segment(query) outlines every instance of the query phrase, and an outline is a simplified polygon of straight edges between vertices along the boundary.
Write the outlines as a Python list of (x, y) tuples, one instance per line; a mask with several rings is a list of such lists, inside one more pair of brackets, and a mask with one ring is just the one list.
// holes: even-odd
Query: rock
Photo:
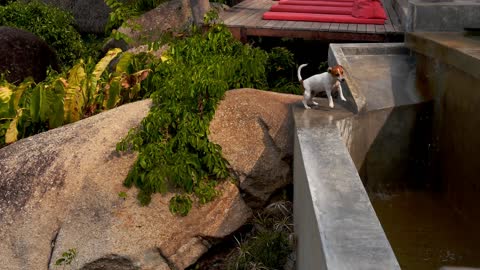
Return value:
[(109, 14), (112, 10), (105, 4), (104, 0), (40, 0), (43, 2), (57, 7), (72, 13), (75, 19), (77, 25), (80, 32), (87, 33), (104, 34), (106, 25), (108, 21)]
[(187, 29), (192, 23), (192, 13), (190, 5), (190, 0), (171, 0), (161, 4), (154, 9), (147, 12), (137, 18), (129, 20), (128, 24), (133, 25), (133, 29), (129, 27), (121, 27), (119, 31), (128, 36), (133, 40), (132, 45), (134, 46), (150, 42), (159, 40), (162, 35), (168, 32), (174, 33), (180, 33)]
[(240, 181), (240, 188), (249, 196), (245, 199), (251, 207), (259, 207), (265, 204), (273, 192), (285, 186), (292, 181), (292, 169), (291, 164), (293, 153), (293, 120), (289, 108), (290, 103), (301, 101), (301, 96), (276, 93), (251, 89), (229, 90), (224, 99), (220, 102), (213, 120), (210, 124), (210, 139), (222, 147), (223, 155), (229, 162), (234, 172)]
[(59, 71), (60, 69), (55, 51), (43, 40), (37, 36), (27, 31), (10, 27), (0, 26), (0, 60), (0, 74), (5, 72), (7, 81), (14, 83), (19, 83), (27, 77), (31, 76), (36, 82), (40, 82), (46, 77), (46, 73), (48, 66), (52, 66), (55, 70)]
[[(173, 216), (168, 209), (168, 203), (173, 194), (153, 194), (151, 204), (141, 208), (136, 198), (138, 190), (134, 188), (126, 189), (122, 184), (137, 155), (133, 153), (119, 155), (115, 150), (116, 143), (133, 127), (138, 125), (148, 112), (152, 102), (147, 100), (129, 104), (56, 129), (27, 138), (0, 149), (0, 251), (1, 269), (55, 269), (54, 263), (67, 250), (74, 248), (78, 251), (70, 269), (174, 269), (183, 269), (192, 263), (210, 247), (207, 239), (218, 239), (230, 234), (246, 222), (252, 212), (244, 203), (236, 186), (229, 181), (220, 184), (221, 196), (212, 202), (200, 207), (194, 206), (187, 217)], [(126, 198), (119, 197), (120, 192), (126, 192)]]

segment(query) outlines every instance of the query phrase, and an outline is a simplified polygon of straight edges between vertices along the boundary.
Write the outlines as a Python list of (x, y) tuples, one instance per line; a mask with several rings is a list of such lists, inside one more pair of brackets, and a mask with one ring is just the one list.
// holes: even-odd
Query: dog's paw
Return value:
[(329, 103), (329, 106), (330, 108), (334, 108), (334, 104), (333, 103)]
[(320, 104), (314, 101), (312, 101), (313, 105), (318, 106)]
[(341, 98), (342, 101), (347, 101), (346, 98), (342, 97)]
[(311, 109), (311, 107), (307, 105), (303, 106), (306, 108), (304, 109)]

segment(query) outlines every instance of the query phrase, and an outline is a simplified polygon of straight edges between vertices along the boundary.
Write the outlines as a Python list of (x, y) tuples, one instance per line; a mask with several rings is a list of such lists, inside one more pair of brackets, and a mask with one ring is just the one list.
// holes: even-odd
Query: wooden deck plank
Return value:
[(248, 10), (248, 6), (255, 3), (252, 1), (248, 1), (248, 0), (242, 2), (235, 6), (234, 6), (226, 11), (224, 12), (226, 13), (222, 14), (222, 18), (224, 21), (224, 23), (228, 24), (235, 20), (239, 17), (243, 16)]
[(341, 32), (348, 32), (348, 25), (350, 24), (344, 23), (340, 23), (339, 26), (338, 31)]
[(268, 21), (264, 26), (265, 28), (274, 29), (281, 29), (282, 27), (286, 22), (287, 21), (273, 20), (268, 20)]
[(400, 20), (396, 12), (391, 5), (386, 5), (385, 9), (389, 15), (389, 20), (393, 28), (394, 32), (402, 32), (403, 30)]
[(319, 22), (314, 22), (312, 25), (312, 29), (319, 31), (329, 31), (329, 29), (331, 25), (331, 23)]
[(329, 30), (329, 32), (338, 32), (339, 24), (340, 23), (331, 23)]
[(314, 22), (307, 22), (301, 21), (297, 21), (293, 27), (292, 25), (292, 29), (306, 30), (310, 30), (313, 23)]
[(375, 32), (380, 34), (384, 34), (386, 33), (385, 26), (383, 25), (375, 25)]
[(375, 30), (375, 25), (371, 24), (366, 24), (366, 33), (373, 33), (377, 32)]
[(348, 24), (348, 32), (352, 32), (356, 33), (358, 28), (358, 24)]
[(268, 21), (269, 20), (263, 20), (263, 14), (266, 10), (263, 12), (257, 12), (255, 13), (251, 16), (244, 18), (244, 21), (243, 26), (248, 27), (257, 27), (265, 25)]
[(357, 32), (360, 33), (366, 33), (367, 31), (367, 29), (366, 24), (358, 24), (357, 28)]
[(235, 16), (236, 18), (230, 22), (226, 22), (226, 24), (237, 25), (244, 25), (248, 24), (251, 20), (252, 17), (260, 15), (259, 12), (261, 10), (262, 6), (262, 2), (260, 1), (245, 1), (241, 3), (245, 3), (242, 7), (242, 8), (241, 12), (239, 16)]
[(283, 24), (281, 28), (284, 29), (290, 29), (294, 28), (294, 27), (297, 22), (298, 21), (286, 21), (286, 22), (284, 25)]

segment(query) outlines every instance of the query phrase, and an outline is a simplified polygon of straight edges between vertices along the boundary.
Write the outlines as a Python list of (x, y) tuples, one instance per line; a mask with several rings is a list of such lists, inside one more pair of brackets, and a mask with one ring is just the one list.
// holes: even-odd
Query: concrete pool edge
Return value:
[(294, 211), (295, 229), (298, 241), (297, 252), (297, 269), (401, 269), (371, 204), (368, 196), (335, 121), (325, 121), (321, 123), (309, 123), (300, 106), (292, 107), (295, 121), (294, 164)]
[[(336, 109), (327, 109), (324, 100), (319, 100), (320, 105), (317, 109), (305, 110), (299, 103), (292, 107), (295, 126), (294, 159), (294, 219), (297, 238), (297, 269), (400, 269), (397, 259), (375, 212), (351, 155), (349, 146), (345, 139), (345, 132), (351, 132), (345, 124), (356, 120), (357, 116), (369, 117), (368, 112), (372, 110), (367, 106), (366, 93), (363, 85), (357, 82), (352, 74), (355, 67), (350, 65), (348, 59), (354, 55), (395, 55), (410, 55), (410, 51), (402, 43), (384, 44), (368, 44), (331, 44), (329, 48), (329, 65), (343, 64), (347, 72), (346, 81), (343, 85), (347, 103), (335, 99)], [(375, 108), (391, 108), (395, 106), (410, 106), (424, 99), (417, 99), (412, 102), (398, 102), (398, 100), (388, 100)], [(382, 115), (383, 121), (392, 113), (388, 109), (382, 111), (374, 110)], [(382, 121), (375, 121), (374, 125), (383, 125)]]

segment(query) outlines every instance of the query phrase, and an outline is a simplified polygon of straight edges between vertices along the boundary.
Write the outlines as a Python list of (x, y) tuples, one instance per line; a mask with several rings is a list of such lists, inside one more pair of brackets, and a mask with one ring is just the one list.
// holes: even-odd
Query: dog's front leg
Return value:
[(343, 94), (342, 87), (339, 81), (338, 83), (338, 89), (340, 96), (341, 100), (346, 101), (346, 99)]
[(334, 108), (334, 105), (331, 93), (331, 92), (330, 88), (329, 90), (326, 90), (327, 98), (328, 96), (329, 106), (330, 108)]

